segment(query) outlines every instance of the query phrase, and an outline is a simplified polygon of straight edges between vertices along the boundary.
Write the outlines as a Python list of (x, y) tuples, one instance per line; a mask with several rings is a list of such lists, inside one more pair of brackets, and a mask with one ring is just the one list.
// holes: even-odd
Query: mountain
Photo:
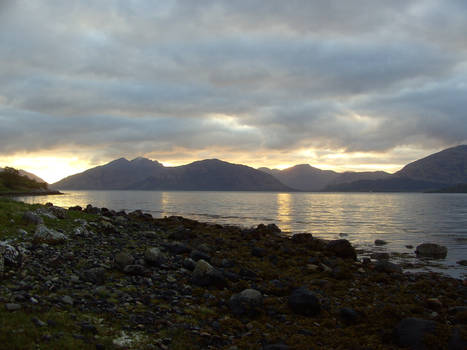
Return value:
[(152, 161), (148, 159), (139, 157), (130, 161), (124, 158), (118, 159), (104, 165), (89, 169), (81, 173), (69, 176), (53, 184), (52, 188), (67, 189), (107, 190), (125, 189), (134, 183), (142, 181), (148, 177), (155, 175), (164, 170), (163, 165), (156, 161)]
[(331, 185), (336, 185), (361, 180), (366, 180), (381, 179), (389, 177), (391, 175), (383, 171), (369, 172), (349, 172), (339, 173), (329, 170), (322, 170), (311, 166), (307, 164), (301, 164), (283, 170), (264, 168), (259, 168), (259, 170), (269, 173), (286, 185), (293, 188), (304, 191), (320, 191)]
[(326, 191), (365, 192), (435, 192), (439, 191), (446, 192), (460, 191), (464, 188), (458, 184), (467, 183), (467, 145), (462, 145), (444, 150), (408, 164), (399, 171), (385, 179), (375, 180), (356, 181), (339, 185), (331, 185), (325, 188)]
[(395, 174), (396, 176), (407, 177), (414, 179), (449, 184), (467, 183), (467, 145), (462, 145), (444, 150), (408, 164)]
[(104, 165), (96, 167), (79, 174), (70, 176), (52, 185), (55, 189), (91, 189), (114, 190), (120, 189), (135, 190), (215, 190), (238, 191), (289, 191), (293, 190), (280, 182), (272, 176), (247, 166), (228, 163), (217, 159), (211, 159), (194, 162), (186, 165), (175, 167), (165, 167), (160, 163), (143, 158), (137, 158), (131, 161), (121, 158)]
[[(24, 170), (19, 169), (19, 174), (27, 177), (30, 179), (35, 181), (39, 183), (47, 183), (43, 179), (32, 173), (28, 172)], [(5, 169), (1, 167), (0, 168), (0, 172), (1, 172)]]
[(373, 180), (361, 180), (345, 183), (330, 185), (325, 188), (325, 191), (330, 192), (423, 192), (436, 190), (446, 185), (445, 184), (413, 179), (405, 177), (392, 176), (388, 178)]
[(339, 174), (333, 171), (327, 170), (322, 170), (311, 166), (307, 164), (300, 164), (283, 170), (264, 168), (259, 168), (259, 170), (270, 174), (287, 186), (304, 191), (318, 191), (323, 189), (328, 184), (339, 176)]
[(5, 194), (22, 193), (44, 193), (48, 191), (48, 185), (43, 181), (39, 182), (24, 175), (18, 170), (7, 166), (4, 170), (3, 167), (0, 172), (0, 194), (5, 195)]

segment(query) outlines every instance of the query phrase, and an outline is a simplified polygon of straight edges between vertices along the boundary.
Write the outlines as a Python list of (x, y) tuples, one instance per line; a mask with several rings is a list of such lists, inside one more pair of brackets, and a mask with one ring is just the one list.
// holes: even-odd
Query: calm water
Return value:
[[(91, 204), (95, 206), (118, 210), (124, 209), (128, 211), (139, 209), (149, 212), (155, 217), (178, 215), (202, 221), (245, 226), (249, 227), (261, 223), (275, 223), (284, 231), (293, 233), (308, 232), (315, 236), (330, 239), (344, 237), (360, 248), (389, 252), (406, 253), (405, 261), (417, 262), (411, 249), (407, 249), (406, 245), (417, 245), (424, 242), (438, 243), (448, 247), (448, 257), (438, 262), (444, 271), (455, 277), (467, 277), (467, 268), (456, 264), (458, 260), (467, 259), (467, 194), (394, 194), (304, 193), (213, 192), (171, 191), (71, 191), (62, 196), (36, 197), (23, 197), (19, 199), (29, 203), (44, 203), (51, 200), (55, 205), (66, 207)], [(374, 247), (374, 239), (385, 239), (389, 244), (383, 247)], [(440, 270), (433, 266), (431, 270)]]

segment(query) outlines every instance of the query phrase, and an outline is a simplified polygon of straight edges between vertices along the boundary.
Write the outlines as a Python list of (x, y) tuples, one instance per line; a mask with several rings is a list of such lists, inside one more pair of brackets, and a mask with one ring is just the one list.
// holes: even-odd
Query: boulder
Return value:
[(37, 224), (43, 224), (43, 219), (38, 215), (37, 214), (30, 211), (26, 211), (23, 215), (22, 220), (29, 224), (39, 225)]
[(0, 242), (0, 256), (2, 256), (5, 265), (8, 266), (17, 266), (21, 264), (21, 255), (19, 251), (13, 246), (5, 242)]
[(339, 239), (337, 240), (333, 240), (329, 242), (326, 246), (326, 250), (332, 253), (336, 256), (343, 258), (350, 258), (356, 260), (356, 252), (348, 240), (344, 239)]
[(446, 257), (447, 253), (447, 247), (432, 243), (424, 243), (422, 244), (417, 246), (415, 251), (417, 255), (417, 256), (422, 257), (434, 258), (441, 259)]
[(376, 263), (374, 269), (376, 270), (374, 271), (389, 273), (402, 273), (402, 268), (398, 265), (390, 262), (386, 260), (381, 260)]
[(261, 312), (261, 309), (263, 305), (263, 298), (262, 293), (254, 289), (245, 289), (240, 293), (232, 295), (229, 301), (229, 305), (231, 310), (234, 315), (240, 316), (242, 315), (253, 316)]
[(104, 268), (100, 267), (95, 267), (84, 271), (83, 276), (83, 280), (96, 284), (104, 284), (106, 278), (105, 273), (106, 275), (106, 271)]
[(130, 265), (134, 263), (134, 257), (131, 255), (125, 252), (121, 252), (117, 254), (116, 254), (114, 258), (115, 265), (118, 269), (123, 271), (124, 268), (128, 265)]
[(162, 253), (159, 248), (155, 247), (151, 247), (146, 249), (144, 257), (145, 262), (149, 265), (155, 266), (159, 266), (163, 263), (164, 263), (166, 259), (164, 255)]
[(191, 252), (191, 248), (184, 244), (180, 242), (174, 242), (167, 245), (167, 249), (172, 253), (177, 255), (180, 254), (190, 253)]
[(388, 243), (385, 241), (380, 239), (376, 239), (374, 242), (375, 245), (380, 246), (385, 245)]
[(395, 328), (394, 331), (395, 342), (398, 346), (408, 348), (415, 350), (423, 350), (428, 348), (424, 342), (425, 336), (430, 333), (434, 333), (436, 328), (436, 322), (430, 320), (426, 320), (417, 318), (406, 318), (399, 322)]
[(312, 316), (317, 314), (320, 312), (321, 308), (319, 300), (314, 293), (313, 293), (306, 288), (302, 287), (301, 288), (295, 289), (289, 297), (288, 300), (288, 304), (290, 308), (294, 313), (305, 316)]
[(59, 219), (65, 219), (67, 214), (67, 210), (63, 208), (56, 206), (52, 206), (48, 208), (48, 210), (49, 212)]
[(202, 259), (206, 261), (210, 261), (210, 255), (200, 250), (199, 250), (196, 249), (191, 252), (190, 257), (192, 260), (197, 261)]
[(194, 270), (192, 274), (192, 283), (201, 286), (206, 287), (210, 286), (222, 288), (226, 286), (227, 282), (223, 275), (220, 271), (216, 269), (207, 262), (201, 259), (195, 265)]
[(57, 244), (65, 242), (67, 238), (63, 233), (48, 228), (44, 225), (41, 224), (37, 226), (37, 227), (33, 237), (33, 241), (34, 243), (38, 243)]

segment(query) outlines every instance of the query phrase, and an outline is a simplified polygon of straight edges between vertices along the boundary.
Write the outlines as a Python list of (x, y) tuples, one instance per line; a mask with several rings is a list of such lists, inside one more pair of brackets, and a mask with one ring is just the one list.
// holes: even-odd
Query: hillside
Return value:
[(247, 166), (234, 164), (215, 159), (204, 160), (177, 167), (165, 167), (161, 164), (144, 158), (138, 158), (131, 161), (122, 158), (106, 164), (66, 178), (54, 184), (53, 188), (65, 189), (140, 190), (212, 190), (235, 191), (291, 191), (292, 189), (284, 185), (272, 176)]
[(362, 180), (371, 180), (388, 178), (390, 174), (382, 171), (370, 172), (348, 172), (340, 173), (330, 170), (323, 170), (311, 166), (307, 164), (301, 164), (283, 170), (264, 168), (259, 168), (260, 171), (266, 172), (272, 175), (287, 186), (303, 191), (321, 191), (331, 185), (337, 185)]
[(38, 182), (30, 178), (26, 175), (22, 175), (19, 170), (12, 168), (6, 167), (0, 171), (0, 194), (5, 193), (18, 193), (35, 192), (46, 191), (48, 186), (45, 182)]
[(456, 147), (450, 148), (413, 162), (407, 165), (394, 175), (425, 181), (438, 182), (450, 184), (467, 183), (467, 145), (462, 145)]

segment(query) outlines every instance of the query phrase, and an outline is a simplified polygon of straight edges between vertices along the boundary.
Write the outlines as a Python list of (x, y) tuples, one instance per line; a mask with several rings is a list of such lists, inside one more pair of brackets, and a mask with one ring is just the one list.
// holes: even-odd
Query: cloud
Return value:
[(35, 2), (19, 1), (0, 1), (0, 154), (74, 149), (89, 154), (93, 152), (103, 159), (142, 154), (198, 154), (238, 159), (239, 154), (272, 154), (270, 159), (299, 153), (306, 149), (341, 152), (384, 152), (396, 161), (396, 152), (407, 147), (429, 150), (466, 142), (467, 26), (465, 1), (393, 1), (384, 3), (367, 0), (351, 1), (215, 1), (211, 0), (155, 2), (106, 0), (71, 3), (60, 1)]

